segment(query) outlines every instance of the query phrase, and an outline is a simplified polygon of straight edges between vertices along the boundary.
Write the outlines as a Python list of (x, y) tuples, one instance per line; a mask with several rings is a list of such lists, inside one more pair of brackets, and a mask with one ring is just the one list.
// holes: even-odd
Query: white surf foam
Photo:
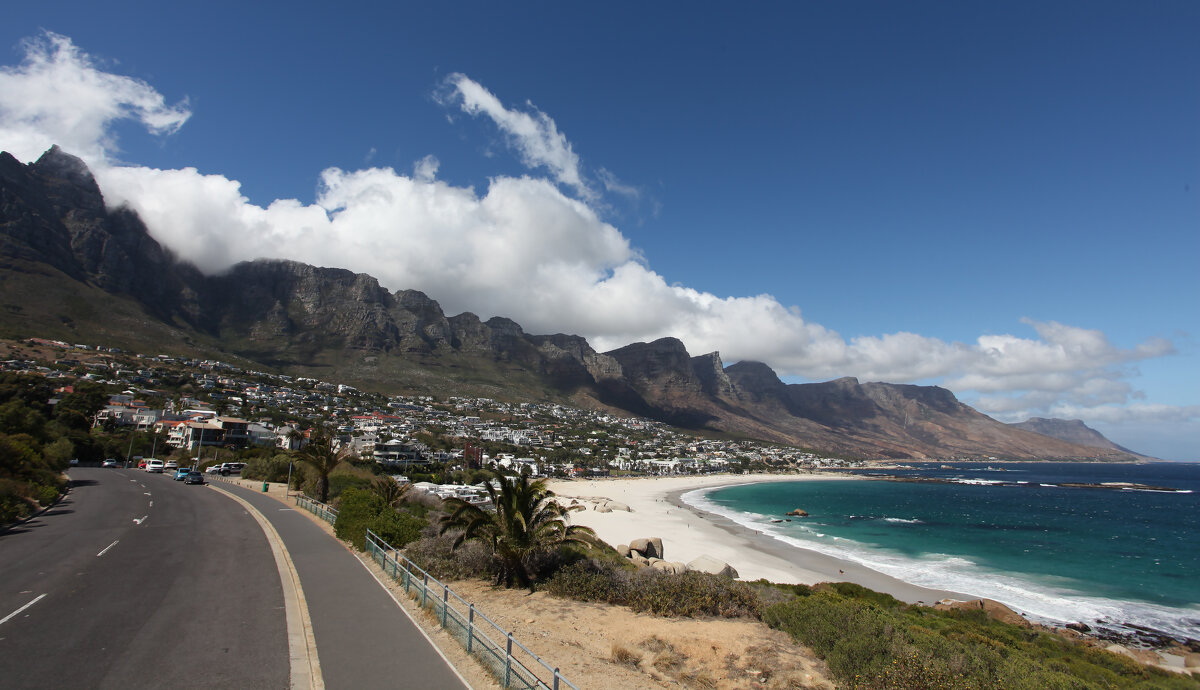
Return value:
[(919, 558), (912, 558), (845, 538), (828, 538), (815, 527), (798, 522), (772, 524), (770, 516), (732, 510), (711, 501), (706, 496), (717, 487), (710, 487), (681, 494), (681, 500), (692, 507), (718, 515), (796, 548), (809, 550), (856, 563), (909, 583), (934, 589), (948, 590), (999, 601), (1026, 614), (1032, 620), (1045, 623), (1081, 622), (1119, 627), (1123, 624), (1138, 625), (1176, 636), (1200, 639), (1200, 604), (1177, 609), (1147, 602), (1118, 600), (1088, 595), (1078, 589), (1079, 583), (1064, 578), (1038, 577), (983, 568), (969, 559), (945, 554), (927, 554)]

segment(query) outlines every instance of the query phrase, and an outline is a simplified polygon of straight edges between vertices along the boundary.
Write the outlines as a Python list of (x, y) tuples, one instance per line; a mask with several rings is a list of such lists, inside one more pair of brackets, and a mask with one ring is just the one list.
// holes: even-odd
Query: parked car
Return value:
[(185, 480), (191, 471), (191, 468), (177, 468), (174, 474), (173, 479), (177, 481)]
[(207, 467), (206, 472), (210, 474), (219, 474), (223, 476), (228, 476), (232, 474), (240, 474), (246, 463), (234, 462), (229, 462)]
[(145, 464), (145, 471), (149, 473), (163, 473), (164, 462), (161, 460), (150, 458), (152, 459), (146, 459)]
[(178, 469), (178, 462), (171, 460), (173, 461), (167, 461), (164, 466), (164, 470), (174, 470)]
[(185, 484), (198, 484), (203, 485), (205, 482), (203, 473), (195, 470), (190, 470), (184, 480)]
[(103, 461), (101, 466), (104, 468), (115, 468), (119, 466), (118, 462), (114, 459), (109, 458)]

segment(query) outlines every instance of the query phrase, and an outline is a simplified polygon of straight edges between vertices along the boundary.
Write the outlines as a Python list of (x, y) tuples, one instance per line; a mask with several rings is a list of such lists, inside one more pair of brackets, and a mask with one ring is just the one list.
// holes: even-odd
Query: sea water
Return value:
[[(1045, 463), (915, 464), (911, 470), (886, 470), (887, 475), (932, 478), (939, 482), (820, 480), (758, 483), (688, 492), (682, 500), (700, 509), (716, 513), (789, 544), (856, 562), (910, 583), (999, 600), (1043, 622), (1084, 622), (1115, 630), (1138, 625), (1175, 636), (1200, 639), (1200, 463), (1115, 464)], [(1169, 492), (1136, 489), (1063, 487), (1065, 483), (1105, 483), (1126, 482), (1176, 489)], [(800, 507), (810, 516), (788, 520), (786, 512)]]

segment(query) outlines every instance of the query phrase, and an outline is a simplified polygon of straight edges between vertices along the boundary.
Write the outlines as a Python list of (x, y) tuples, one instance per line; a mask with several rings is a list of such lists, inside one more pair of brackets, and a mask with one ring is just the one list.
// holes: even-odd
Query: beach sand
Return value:
[(741, 580), (765, 579), (776, 583), (813, 584), (824, 582), (853, 582), (873, 590), (887, 593), (905, 602), (931, 604), (946, 598), (964, 600), (976, 598), (968, 594), (925, 588), (910, 584), (852, 562), (795, 547), (749, 529), (720, 516), (695, 509), (682, 503), (679, 495), (694, 489), (765, 481), (860, 480), (841, 474), (776, 475), (757, 474), (753, 475), (719, 475), (621, 479), (551, 480), (549, 487), (555, 494), (565, 499), (605, 498), (628, 505), (632, 511), (596, 512), (594, 503), (580, 502), (587, 509), (571, 512), (572, 523), (591, 527), (601, 539), (612, 545), (628, 544), (634, 539), (655, 537), (662, 538), (665, 560), (687, 563), (703, 554), (733, 565)]

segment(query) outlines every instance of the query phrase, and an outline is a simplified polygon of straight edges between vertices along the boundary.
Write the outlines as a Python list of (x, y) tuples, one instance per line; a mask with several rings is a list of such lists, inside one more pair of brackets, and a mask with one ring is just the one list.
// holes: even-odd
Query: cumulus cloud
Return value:
[(186, 101), (169, 106), (162, 95), (144, 81), (101, 71), (95, 67), (90, 57), (77, 48), (69, 37), (46, 31), (41, 36), (24, 41), (25, 57), (17, 67), (0, 67), (0, 140), (6, 150), (22, 160), (36, 157), (55, 143), (93, 164), (108, 160), (119, 151), (111, 127), (118, 120), (135, 120), (154, 134), (169, 134), (178, 130), (191, 116)]
[[(484, 317), (508, 315), (533, 333), (580, 333), (601, 351), (665, 336), (679, 337), (694, 354), (719, 350), (726, 362), (758, 359), (783, 375), (819, 379), (848, 375), (894, 382), (940, 382), (996, 416), (1095, 412), (1162, 410), (1127, 404), (1140, 395), (1128, 381), (1133, 363), (1173, 353), (1170, 341), (1151, 338), (1131, 348), (1116, 348), (1102, 332), (1050, 321), (1023, 321), (1032, 335), (988, 334), (969, 342), (950, 342), (906, 332), (851, 338), (805, 319), (801, 311), (767, 294), (722, 297), (665, 281), (616, 227), (601, 217), (571, 145), (549, 117), (530, 105), (527, 112), (508, 109), (487, 89), (460, 73), (450, 76), (443, 101), (494, 121), (528, 166), (548, 169), (551, 178), (494, 176), (483, 193), (438, 180), (438, 159), (431, 154), (413, 164), (411, 176), (383, 167), (323, 170), (314, 203), (282, 198), (263, 208), (246, 200), (239, 182), (193, 169), (163, 170), (113, 163), (112, 124), (133, 119), (154, 134), (174, 132), (190, 117), (185, 105), (170, 106), (145, 82), (103, 72), (65, 37), (49, 34), (26, 44), (26, 59), (19, 67), (0, 69), (0, 146), (27, 161), (55, 143), (88, 159), (110, 204), (124, 204), (136, 210), (159, 241), (210, 274), (247, 259), (282, 258), (370, 273), (391, 289), (419, 288), (438, 300), (449, 315), (470, 310)], [(606, 190), (631, 197), (637, 192), (604, 170), (599, 179)], [(1192, 420), (1197, 412), (1172, 408)]]

